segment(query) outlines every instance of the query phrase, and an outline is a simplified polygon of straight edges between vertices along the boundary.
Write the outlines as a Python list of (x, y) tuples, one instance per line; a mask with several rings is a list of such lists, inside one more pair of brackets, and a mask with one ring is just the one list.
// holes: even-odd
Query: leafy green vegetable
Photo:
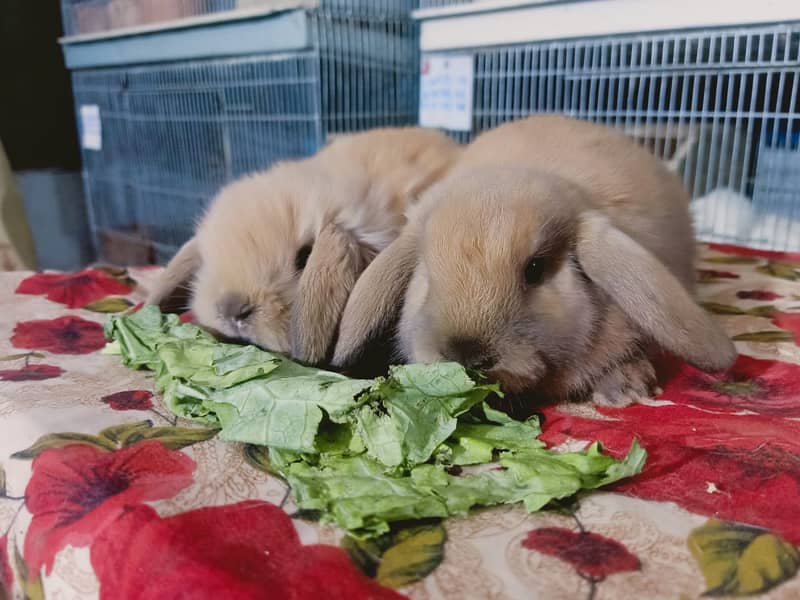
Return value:
[(457, 417), (483, 401), (497, 387), (488, 385), (476, 386), (461, 366), (453, 363), (445, 363), (434, 365), (412, 365), (392, 368), (388, 379), (375, 384), (364, 397), (364, 402), (356, 414), (356, 428), (365, 443), (369, 455), (385, 465), (392, 467), (404, 464), (412, 465), (426, 462), (437, 448), (455, 432), (458, 424)]
[[(620, 461), (603, 454), (599, 443), (582, 452), (558, 453), (549, 450), (537, 439), (541, 431), (536, 418), (522, 422), (489, 407), (484, 401), (499, 389), (454, 363), (393, 367), (386, 378), (359, 381), (334, 373), (298, 365), (282, 356), (253, 347), (221, 343), (196, 326), (181, 323), (175, 315), (162, 315), (156, 306), (147, 306), (135, 313), (109, 317), (107, 322), (108, 354), (119, 355), (129, 367), (152, 369), (156, 374), (156, 386), (174, 414), (221, 428), (220, 438), (249, 444), (268, 448), (257, 461), (290, 482), (299, 509), (316, 512), (362, 539), (387, 533), (391, 522), (464, 514), (473, 507), (523, 502), (529, 511), (539, 510), (553, 500), (568, 497), (584, 489), (594, 489), (640, 472), (647, 455), (635, 442), (626, 458)], [(466, 466), (458, 476), (449, 467)]]

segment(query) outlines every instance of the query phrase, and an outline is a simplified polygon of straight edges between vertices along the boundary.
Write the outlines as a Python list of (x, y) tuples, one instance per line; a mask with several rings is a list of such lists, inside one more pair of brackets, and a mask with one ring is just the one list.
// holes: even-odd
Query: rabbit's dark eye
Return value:
[(531, 285), (535, 285), (540, 282), (545, 272), (547, 264), (545, 257), (534, 257), (529, 260), (525, 267), (524, 274), (526, 284)]
[(295, 264), (296, 270), (301, 271), (305, 268), (312, 250), (312, 245), (305, 245), (298, 250), (295, 259)]

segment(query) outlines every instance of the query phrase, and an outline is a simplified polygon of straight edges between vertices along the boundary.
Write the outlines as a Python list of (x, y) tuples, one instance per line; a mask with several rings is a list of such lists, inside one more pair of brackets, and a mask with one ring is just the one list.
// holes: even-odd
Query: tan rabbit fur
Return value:
[[(692, 299), (694, 245), (686, 195), (679, 181), (654, 158), (622, 134), (600, 126), (558, 116), (538, 116), (499, 127), (483, 135), (467, 148), (449, 176), (431, 188), (411, 213), (404, 233), (361, 275), (345, 310), (334, 362), (343, 366), (352, 361), (364, 339), (382, 325), (375, 311), (384, 298), (406, 293), (397, 335), (402, 358), (414, 362), (453, 360), (485, 371), (509, 393), (552, 399), (593, 397), (598, 402), (623, 403), (651, 394), (656, 382), (649, 356), (655, 347), (668, 350), (707, 370), (729, 367), (735, 358), (734, 345)], [(393, 283), (376, 295), (364, 288), (393, 267), (401, 272), (382, 279)]]
[(198, 226), (195, 237), (176, 255), (151, 293), (148, 301), (165, 307), (184, 285), (191, 289), (190, 306), (199, 323), (226, 336), (241, 339), (274, 351), (289, 353), (303, 362), (318, 363), (325, 359), (332, 347), (341, 313), (357, 277), (375, 255), (395, 238), (405, 223), (404, 211), (417, 195), (445, 173), (461, 148), (441, 133), (418, 128), (382, 129), (339, 137), (310, 159), (279, 163), (268, 170), (236, 181), (221, 190)]

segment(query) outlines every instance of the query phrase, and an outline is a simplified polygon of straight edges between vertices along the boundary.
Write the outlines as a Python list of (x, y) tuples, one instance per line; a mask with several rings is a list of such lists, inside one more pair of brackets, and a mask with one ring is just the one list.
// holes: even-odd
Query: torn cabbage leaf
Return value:
[(598, 442), (582, 452), (556, 453), (537, 440), (541, 432), (537, 418), (519, 421), (486, 405), (487, 396), (500, 390), (455, 363), (395, 366), (384, 379), (360, 380), (295, 363), (280, 355), (249, 346), (220, 343), (200, 328), (160, 312), (156, 306), (146, 306), (137, 312), (109, 317), (105, 330), (110, 342), (106, 353), (120, 356), (127, 367), (152, 369), (167, 406), (178, 416), (220, 428), (219, 438), (269, 447), (270, 467), (289, 482), (299, 509), (316, 512), (357, 536), (371, 537), (388, 531), (391, 522), (463, 514), (474, 507), (522, 502), (532, 512), (552, 501), (612, 483), (640, 472), (647, 456), (635, 441), (628, 455), (620, 461), (604, 454)]

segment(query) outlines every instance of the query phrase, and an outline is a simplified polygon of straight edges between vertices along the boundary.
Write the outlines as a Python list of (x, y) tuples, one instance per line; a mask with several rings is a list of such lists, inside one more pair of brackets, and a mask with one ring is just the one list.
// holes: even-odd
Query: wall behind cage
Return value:
[(295, 1), (289, 0), (61, 0), (65, 35), (76, 35), (95, 34), (115, 30), (147, 26), (158, 26), (195, 17), (233, 12), (239, 10), (280, 10), (302, 4), (310, 5), (314, 3), (308, 0)]
[(471, 132), (450, 132), (462, 142), (503, 122), (538, 112), (560, 112), (621, 128), (679, 171), (693, 197), (698, 233), (701, 238), (781, 249), (800, 249), (800, 202), (797, 192), (800, 181), (800, 104), (798, 98), (800, 75), (800, 24), (666, 33), (536, 43), (467, 50), (474, 58), (473, 123)]

